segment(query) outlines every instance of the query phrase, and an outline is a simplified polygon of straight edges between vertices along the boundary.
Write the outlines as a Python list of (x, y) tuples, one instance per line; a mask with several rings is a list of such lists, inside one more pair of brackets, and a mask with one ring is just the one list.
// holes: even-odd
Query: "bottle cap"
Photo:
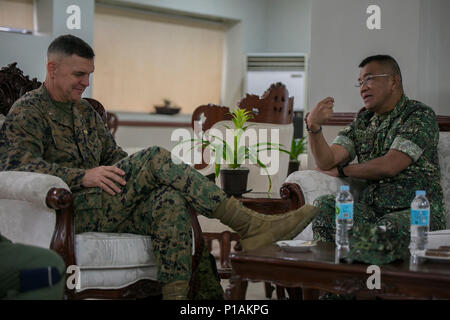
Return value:
[(347, 185), (341, 185), (340, 187), (340, 191), (349, 191), (349, 186)]
[(416, 196), (425, 196), (426, 195), (426, 191), (424, 190), (417, 190), (416, 192)]

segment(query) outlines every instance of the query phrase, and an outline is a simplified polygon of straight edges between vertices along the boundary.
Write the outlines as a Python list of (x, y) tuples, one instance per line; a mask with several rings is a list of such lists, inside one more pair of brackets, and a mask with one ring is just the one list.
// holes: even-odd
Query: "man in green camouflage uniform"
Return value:
[[(439, 132), (434, 111), (423, 103), (409, 99), (404, 95), (400, 70), (396, 61), (390, 56), (379, 55), (366, 58), (360, 65), (359, 88), (365, 105), (351, 124), (341, 131), (329, 147), (320, 131), (321, 127), (331, 116), (334, 100), (330, 97), (320, 101), (307, 117), (311, 149), (320, 170), (333, 176), (367, 179), (368, 184), (354, 205), (354, 225), (350, 235), (350, 251), (349, 255), (351, 259), (372, 264), (384, 264), (407, 256), (410, 237), (410, 204), (415, 195), (415, 190), (425, 190), (431, 206), (430, 230), (436, 230), (445, 228), (443, 200), (437, 151)], [(319, 241), (335, 242), (335, 195), (326, 195), (315, 200), (314, 206), (319, 207), (319, 214), (313, 222), (314, 238)], [(358, 163), (348, 165), (357, 156)]]
[[(58, 176), (68, 184), (74, 196), (76, 233), (88, 231), (113, 232), (125, 232), (150, 235), (158, 267), (158, 278), (163, 284), (163, 297), (169, 299), (186, 298), (191, 271), (191, 229), (189, 206), (207, 217), (217, 218), (240, 234), (243, 248), (247, 250), (271, 243), (279, 239), (290, 239), (300, 232), (317, 213), (317, 209), (312, 206), (306, 206), (286, 214), (269, 216), (256, 213), (246, 208), (236, 199), (227, 197), (223, 191), (187, 164), (173, 164), (170, 152), (159, 147), (152, 147), (129, 156), (118, 146), (99, 116), (89, 104), (80, 97), (89, 83), (89, 76), (94, 70), (94, 54), (91, 47), (79, 38), (67, 34), (54, 40), (48, 49), (47, 76), (43, 86), (26, 94), (13, 105), (0, 132), (0, 170), (14, 170), (38, 172)], [(201, 288), (209, 287), (216, 295), (221, 289), (218, 281), (214, 276), (201, 284)], [(205, 251), (201, 261), (202, 277), (209, 258)], [(214, 297), (202, 292), (201, 297)]]
[(56, 300), (63, 298), (65, 281), (65, 265), (61, 257), (55, 252), (48, 249), (21, 244), (12, 243), (12, 242), (0, 234), (0, 299), (43, 300), (43, 299)]

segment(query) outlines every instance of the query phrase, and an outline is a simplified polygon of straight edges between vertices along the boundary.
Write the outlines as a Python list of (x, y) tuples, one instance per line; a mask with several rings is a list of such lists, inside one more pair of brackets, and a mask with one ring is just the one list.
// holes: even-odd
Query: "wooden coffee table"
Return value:
[(402, 261), (380, 266), (380, 289), (368, 289), (366, 280), (374, 274), (366, 269), (370, 265), (360, 264), (352, 264), (336, 261), (335, 244), (321, 243), (308, 252), (287, 252), (274, 245), (247, 252), (237, 252), (231, 255), (231, 262), (233, 270), (233, 275), (230, 280), (230, 286), (227, 290), (227, 298), (244, 300), (248, 281), (262, 281), (271, 282), (284, 287), (303, 287), (303, 299), (313, 299), (318, 298), (319, 290), (335, 293), (346, 294), (355, 294), (357, 298), (368, 299), (378, 297), (396, 299), (416, 298), (429, 299), (450, 299), (450, 261), (432, 261), (426, 260), (417, 265), (410, 267), (409, 261)]

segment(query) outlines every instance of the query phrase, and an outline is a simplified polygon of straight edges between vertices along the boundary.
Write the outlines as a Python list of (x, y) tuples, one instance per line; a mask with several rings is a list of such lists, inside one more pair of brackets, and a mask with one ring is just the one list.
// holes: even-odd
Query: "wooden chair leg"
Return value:
[(277, 298), (278, 300), (282, 300), (286, 299), (285, 290), (285, 288), (281, 286), (278, 286), (277, 284), (276, 288)]
[(286, 289), (288, 293), (290, 301), (291, 300), (301, 300), (303, 299), (302, 294), (302, 288), (286, 288)]
[(302, 288), (303, 300), (319, 300), (320, 290), (312, 288)]
[(229, 286), (226, 290), (224, 296), (226, 300), (245, 300), (246, 293), (248, 285), (248, 281), (243, 280), (238, 277), (239, 276), (234, 276), (230, 278)]
[(220, 242), (220, 261), (221, 267), (227, 269), (231, 268), (230, 263), (230, 259), (229, 259), (231, 248), (231, 234), (229, 231), (225, 231), (221, 233), (221, 234), (219, 242)]
[(269, 282), (265, 282), (264, 284), (265, 288), (265, 295), (267, 299), (271, 299), (272, 298), (272, 294), (275, 289), (273, 285)]
[(212, 250), (212, 239), (206, 239), (206, 241), (208, 248), (209, 252), (213, 251)]

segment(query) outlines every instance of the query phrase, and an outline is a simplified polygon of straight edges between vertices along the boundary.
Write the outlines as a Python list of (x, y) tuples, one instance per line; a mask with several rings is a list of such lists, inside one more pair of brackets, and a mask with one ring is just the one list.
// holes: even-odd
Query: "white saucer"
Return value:
[(450, 261), (450, 257), (438, 256), (436, 256), (426, 255), (424, 249), (423, 251), (419, 251), (417, 254), (418, 257), (423, 258), (430, 260), (445, 261)]

